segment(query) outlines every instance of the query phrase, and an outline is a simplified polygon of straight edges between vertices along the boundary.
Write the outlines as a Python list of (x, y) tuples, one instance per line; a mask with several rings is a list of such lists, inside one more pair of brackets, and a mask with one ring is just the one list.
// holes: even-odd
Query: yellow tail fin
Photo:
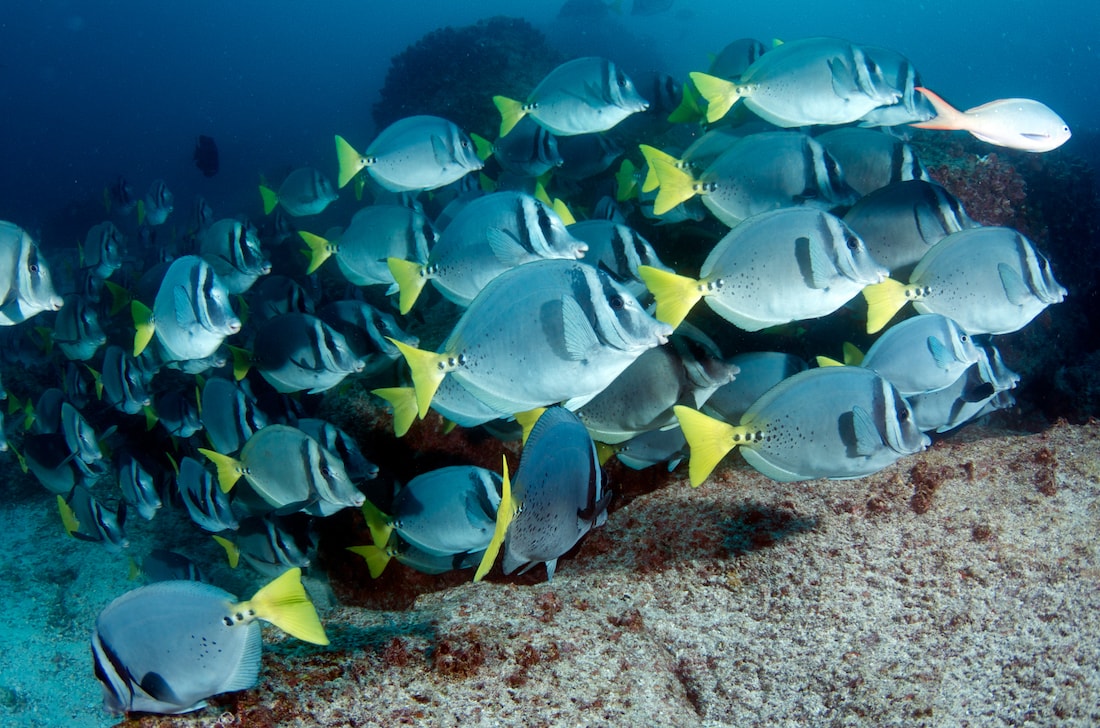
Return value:
[(348, 142), (339, 135), (335, 135), (335, 143), (339, 167), (338, 188), (344, 188), (362, 169), (368, 165), (368, 160), (357, 152)]
[(498, 95), (493, 97), (493, 101), (501, 115), (501, 123), (499, 137), (505, 136), (527, 113), (524, 109), (524, 105), (520, 102), (510, 98)]
[(515, 414), (515, 421), (522, 426), (522, 435), (521, 444), (526, 444), (528, 438), (534, 426), (538, 420), (546, 410), (546, 407), (538, 407), (538, 408)]
[(233, 542), (226, 538), (218, 535), (211, 536), (218, 544), (222, 546), (226, 553), (228, 563), (231, 569), (235, 569), (239, 566), (240, 554), (239, 548)]
[(315, 607), (310, 600), (301, 582), (301, 568), (293, 567), (259, 590), (251, 599), (239, 605), (240, 610), (252, 609), (257, 617), (273, 624), (289, 634), (301, 640), (321, 645), (329, 644)]
[(491, 569), (502, 546), (509, 526), (516, 512), (516, 508), (511, 495), (511, 487), (506, 456), (502, 458), (503, 462), (502, 473), (502, 498), (497, 513), (494, 534), (485, 552), (474, 577), (475, 582), (481, 581)]
[(906, 286), (900, 282), (893, 279), (887, 279), (879, 283), (870, 285), (861, 290), (868, 304), (867, 327), (867, 333), (876, 333), (886, 326), (889, 322), (905, 304), (908, 299), (906, 295)]
[(68, 535), (72, 536), (79, 531), (80, 524), (73, 510), (61, 495), (57, 495), (57, 503), (63, 526)]
[(304, 231), (298, 231), (299, 235), (309, 248), (310, 264), (306, 272), (307, 275), (313, 273), (332, 255), (336, 248), (326, 238)]
[(367, 563), (369, 572), (372, 578), (378, 578), (383, 572), (392, 557), (391, 552), (375, 545), (366, 545), (364, 546), (347, 547), (348, 550), (359, 555), (365, 559)]
[(701, 72), (693, 72), (688, 75), (699, 93), (707, 102), (706, 118), (709, 123), (713, 123), (724, 117), (733, 105), (742, 97), (737, 85), (730, 81)]
[(493, 153), (493, 143), (480, 135), (471, 132), (470, 137), (474, 143), (477, 156), (483, 162), (487, 160)]
[(675, 327), (679, 325), (698, 301), (703, 297), (703, 286), (695, 279), (645, 265), (637, 267), (639, 275), (656, 300), (656, 319)]
[(736, 444), (734, 438), (742, 429), (706, 415), (686, 406), (677, 405), (673, 408), (686, 440), (690, 446), (689, 475), (692, 486), (698, 486), (705, 480), (717, 465)]
[(134, 299), (131, 303), (131, 312), (136, 329), (135, 334), (133, 356), (137, 357), (141, 354), (151, 341), (155, 332), (155, 327), (153, 313), (149, 307)]
[(244, 348), (228, 345), (233, 362), (233, 373), (235, 381), (241, 381), (247, 374), (252, 365), (252, 357), (251, 352)]
[(383, 548), (387, 545), (394, 530), (392, 519), (378, 508), (369, 499), (364, 501), (361, 510), (371, 534), (374, 545)]
[(439, 354), (418, 349), (392, 338), (387, 337), (401, 352), (409, 366), (415, 389), (418, 413), (421, 418), (425, 417), (429, 409), (431, 401), (446, 374), (454, 368), (452, 357), (446, 354)]
[(259, 191), (263, 202), (264, 212), (265, 215), (270, 215), (277, 205), (279, 200), (276, 192), (270, 188), (261, 184), (259, 187)]
[(402, 315), (407, 314), (417, 300), (427, 281), (427, 277), (425, 273), (425, 268), (422, 264), (397, 258), (391, 257), (387, 259), (387, 265), (399, 288), (399, 310)]
[(243, 473), (240, 461), (212, 450), (198, 447), (199, 452), (205, 455), (215, 466), (217, 470), (219, 485), (223, 493), (228, 493), (240, 478)]
[(393, 420), (395, 436), (402, 437), (408, 432), (416, 418), (418, 413), (415, 389), (411, 387), (395, 387), (391, 388), (383, 388), (372, 390), (372, 393), (389, 403), (393, 410)]
[(629, 200), (637, 196), (638, 186), (635, 174), (637, 170), (633, 162), (628, 157), (622, 161), (619, 171), (615, 174), (616, 184), (616, 200), (621, 202)]

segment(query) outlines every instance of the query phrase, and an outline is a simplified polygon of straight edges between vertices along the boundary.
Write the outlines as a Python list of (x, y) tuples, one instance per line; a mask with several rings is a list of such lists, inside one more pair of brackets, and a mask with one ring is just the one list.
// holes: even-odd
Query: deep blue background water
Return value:
[[(1088, 131), (1096, 132), (1100, 92), (1100, 8), (1092, 2), (1000, 0), (894, 3), (874, 1), (749, 3), (676, 1), (669, 11), (651, 17), (615, 16), (596, 24), (555, 21), (559, 3), (432, 0), (392, 3), (333, 0), (326, 2), (235, 1), (143, 2), (136, 0), (28, 0), (6, 4), (0, 19), (0, 216), (35, 230), (49, 229), (49, 219), (65, 207), (100, 201), (104, 185), (123, 173), (140, 197), (155, 177), (163, 177), (176, 194), (178, 220), (187, 214), (193, 194), (200, 191), (222, 216), (248, 211), (259, 203), (254, 187), (260, 171), (312, 164), (334, 176), (333, 132), (367, 142), (375, 132), (369, 115), (392, 56), (436, 27), (468, 24), (494, 14), (522, 15), (546, 31), (569, 53), (603, 53), (630, 68), (660, 68), (679, 76), (707, 65), (707, 56), (737, 37), (752, 36), (765, 41), (829, 34), (893, 48), (911, 57), (928, 85), (962, 108), (1009, 95), (1038, 98), (1057, 110), (1075, 131), (1074, 144), (1083, 154)], [(205, 180), (190, 162), (194, 139), (199, 132), (215, 136), (222, 152), (222, 173)]]

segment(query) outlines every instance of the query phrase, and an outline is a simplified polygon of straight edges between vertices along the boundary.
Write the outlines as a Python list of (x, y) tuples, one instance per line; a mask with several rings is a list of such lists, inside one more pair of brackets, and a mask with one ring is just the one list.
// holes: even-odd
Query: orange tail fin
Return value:
[(921, 128), (947, 130), (967, 130), (967, 124), (965, 114), (957, 110), (935, 93), (925, 87), (914, 88), (928, 98), (936, 112), (937, 116), (927, 121), (909, 124), (911, 126)]

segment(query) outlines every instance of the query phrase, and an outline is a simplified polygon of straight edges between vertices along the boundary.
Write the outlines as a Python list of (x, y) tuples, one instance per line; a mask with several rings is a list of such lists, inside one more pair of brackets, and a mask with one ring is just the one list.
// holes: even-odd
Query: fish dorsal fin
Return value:
[(564, 295), (561, 299), (564, 345), (570, 359), (580, 361), (587, 359), (592, 351), (599, 346), (599, 339), (581, 306), (574, 298)]
[(329, 643), (316, 610), (305, 591), (301, 581), (301, 568), (295, 567), (288, 570), (258, 591), (251, 599), (239, 606), (253, 610), (256, 617), (273, 624), (289, 634), (301, 640), (325, 646)]
[(369, 572), (372, 578), (378, 578), (383, 573), (391, 558), (390, 551), (375, 545), (366, 545), (362, 546), (347, 547), (348, 550), (364, 558), (367, 563)]
[(515, 267), (530, 260), (534, 254), (523, 246), (519, 239), (512, 233), (493, 227), (485, 232), (487, 242), (495, 257), (504, 265), (510, 267)]
[(503, 544), (509, 527), (516, 513), (517, 508), (513, 502), (507, 461), (506, 457), (502, 455), (502, 498), (498, 507), (494, 533), (489, 544), (486, 549), (474, 577), (475, 582), (481, 581), (493, 566), (500, 549)]
[(1023, 305), (1028, 299), (1032, 297), (1029, 289), (1019, 272), (1010, 266), (1004, 263), (999, 263), (997, 267), (999, 276), (1007, 298), (1013, 305)]
[(866, 409), (857, 405), (852, 408), (853, 424), (855, 439), (855, 450), (858, 455), (869, 456), (881, 449), (882, 439), (871, 416)]

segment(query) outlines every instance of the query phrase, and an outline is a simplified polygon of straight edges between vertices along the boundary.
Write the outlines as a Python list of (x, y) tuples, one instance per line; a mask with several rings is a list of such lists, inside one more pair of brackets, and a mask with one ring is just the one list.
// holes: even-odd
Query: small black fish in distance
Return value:
[(219, 152), (215, 141), (212, 137), (204, 135), (198, 136), (193, 154), (193, 159), (197, 168), (207, 177), (213, 177), (219, 170)]

